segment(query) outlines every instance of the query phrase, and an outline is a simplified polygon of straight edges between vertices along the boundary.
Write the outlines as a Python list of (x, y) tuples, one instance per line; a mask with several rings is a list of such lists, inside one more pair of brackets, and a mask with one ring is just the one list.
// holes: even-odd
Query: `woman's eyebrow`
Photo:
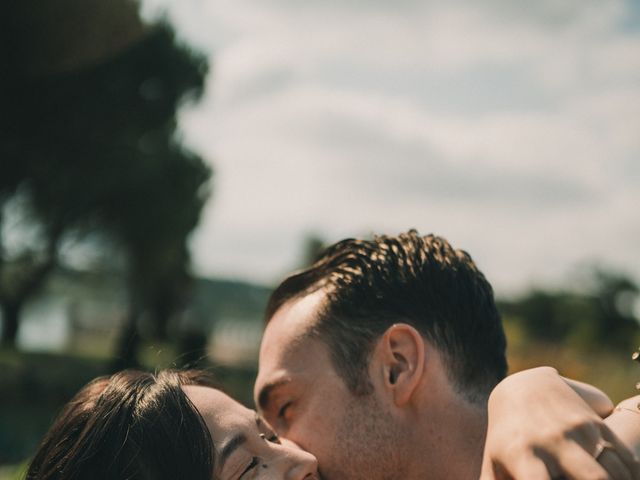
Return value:
[(247, 441), (247, 436), (243, 433), (239, 433), (226, 442), (220, 450), (220, 466), (222, 467), (226, 461), (236, 449), (242, 445)]

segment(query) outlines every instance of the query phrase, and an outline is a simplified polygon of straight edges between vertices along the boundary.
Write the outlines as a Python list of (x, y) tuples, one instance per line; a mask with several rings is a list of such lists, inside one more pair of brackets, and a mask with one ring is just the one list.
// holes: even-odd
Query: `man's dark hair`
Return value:
[(280, 307), (290, 300), (300, 298), (321, 289), (326, 293), (326, 298), (319, 310), (317, 318), (308, 333), (322, 340), (328, 345), (334, 367), (354, 394), (368, 394), (371, 390), (368, 372), (369, 357), (376, 340), (393, 324), (402, 322), (412, 325), (441, 352), (448, 375), (457, 391), (474, 404), (484, 402), (495, 385), (506, 375), (507, 365), (505, 356), (506, 340), (491, 286), (466, 252), (454, 249), (445, 239), (433, 235), (421, 236), (414, 229), (398, 236), (377, 236), (372, 240), (345, 239), (327, 248), (312, 266), (285, 279), (271, 295), (266, 312), (267, 323)]
[(181, 387), (185, 385), (213, 386), (211, 379), (203, 372), (166, 370), (156, 374), (138, 371), (124, 371), (109, 377), (101, 377), (89, 383), (67, 404), (42, 441), (30, 465), (26, 476), (26, 480), (79, 480), (84, 479), (107, 480), (173, 480), (178, 479), (211, 480), (214, 464), (212, 439), (204, 421)]

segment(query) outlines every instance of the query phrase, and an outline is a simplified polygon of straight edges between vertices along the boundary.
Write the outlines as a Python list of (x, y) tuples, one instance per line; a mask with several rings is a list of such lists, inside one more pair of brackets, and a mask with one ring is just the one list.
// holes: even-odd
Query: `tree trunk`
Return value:
[(10, 301), (12, 302), (3, 302), (1, 306), (3, 323), (2, 336), (0, 343), (2, 347), (11, 348), (15, 348), (19, 328), (20, 312), (22, 304), (19, 302)]
[(51, 233), (46, 252), (47, 256), (45, 260), (38, 264), (33, 265), (22, 274), (19, 280), (12, 279), (13, 292), (9, 294), (5, 293), (2, 297), (3, 301), (0, 307), (3, 317), (3, 321), (2, 338), (0, 338), (0, 345), (4, 347), (15, 348), (20, 322), (20, 313), (25, 302), (38, 291), (55, 265), (57, 248), (58, 242), (61, 236), (62, 228), (57, 226)]
[(130, 267), (128, 286), (128, 312), (123, 325), (116, 340), (114, 355), (111, 365), (111, 371), (116, 372), (124, 369), (141, 367), (138, 358), (138, 352), (142, 339), (139, 327), (140, 320), (144, 311), (145, 304), (144, 299), (145, 297), (140, 286), (144, 284), (137, 272), (137, 268)]
[(141, 338), (137, 326), (138, 317), (135, 313), (131, 312), (126, 320), (116, 341), (115, 350), (115, 354), (111, 366), (111, 371), (114, 372), (129, 368), (136, 368), (140, 366), (138, 359), (138, 350), (141, 342)]
[(165, 341), (168, 339), (168, 327), (174, 305), (172, 294), (174, 293), (166, 289), (163, 289), (156, 293), (154, 300), (153, 298), (152, 319), (152, 326), (154, 335), (158, 340)]

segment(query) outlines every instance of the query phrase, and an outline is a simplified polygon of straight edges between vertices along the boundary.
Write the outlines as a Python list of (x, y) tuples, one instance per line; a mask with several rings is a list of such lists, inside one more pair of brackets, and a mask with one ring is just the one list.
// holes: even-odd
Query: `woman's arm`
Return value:
[[(492, 391), (488, 407), (488, 424), (481, 480), (491, 480), (505, 478), (525, 479), (536, 478), (557, 478), (563, 476), (576, 479), (595, 478), (611, 478), (619, 480), (640, 478), (640, 464), (634, 460), (630, 450), (620, 441), (600, 416), (611, 412), (612, 404), (604, 394), (593, 387), (564, 379), (553, 368), (541, 367), (510, 375)], [(603, 445), (607, 445), (606, 463), (614, 462), (622, 473), (608, 475), (598, 456), (599, 450)], [(610, 422), (621, 423), (621, 419), (615, 417)]]

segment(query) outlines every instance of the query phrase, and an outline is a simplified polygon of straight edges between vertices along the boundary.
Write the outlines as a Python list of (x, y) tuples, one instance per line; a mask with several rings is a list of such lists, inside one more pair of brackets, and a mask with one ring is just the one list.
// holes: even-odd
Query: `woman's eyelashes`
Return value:
[(265, 418), (260, 415), (256, 414), (256, 425), (257, 423), (260, 438), (261, 438), (270, 442), (279, 444), (281, 443), (278, 435), (269, 422)]
[[(278, 435), (273, 431), (265, 427), (263, 433), (259, 433), (259, 437), (264, 440), (268, 441), (272, 443), (280, 444), (281, 443)], [(260, 459), (257, 457), (253, 457), (248, 465), (239, 476), (238, 480), (242, 480), (250, 477), (246, 476), (253, 471), (260, 463)], [(266, 463), (265, 466), (266, 469)]]
[(259, 459), (256, 457), (252, 457), (251, 461), (249, 464), (241, 474), (238, 479), (238, 480), (242, 480), (249, 477), (245, 476), (257, 467), (259, 463)]
[(259, 434), (260, 439), (261, 438), (272, 443), (281, 444), (279, 436), (273, 431), (271, 430), (267, 430), (264, 432)]

